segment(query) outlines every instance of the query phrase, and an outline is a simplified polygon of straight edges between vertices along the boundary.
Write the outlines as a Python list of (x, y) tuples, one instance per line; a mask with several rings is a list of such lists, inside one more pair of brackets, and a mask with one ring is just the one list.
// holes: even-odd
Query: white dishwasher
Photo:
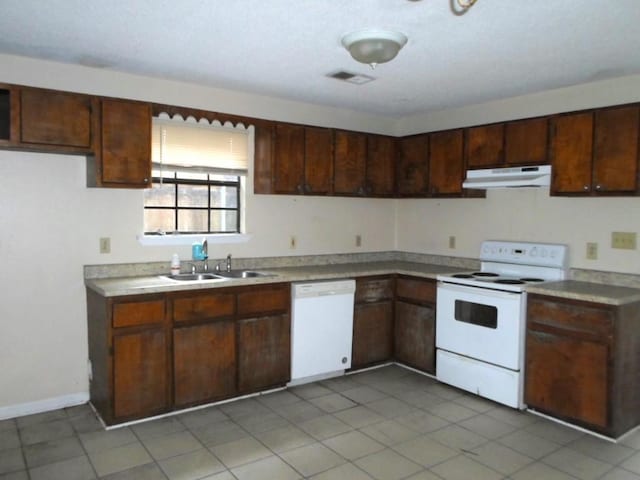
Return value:
[(291, 371), (291, 381), (288, 385), (296, 385), (343, 374), (345, 369), (351, 368), (355, 280), (344, 280), (324, 281), (292, 284)]

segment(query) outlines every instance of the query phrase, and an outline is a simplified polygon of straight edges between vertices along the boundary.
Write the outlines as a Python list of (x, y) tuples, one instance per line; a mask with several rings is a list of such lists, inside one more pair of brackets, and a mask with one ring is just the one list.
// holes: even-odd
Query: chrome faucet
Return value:
[(228, 254), (226, 258), (226, 271), (229, 272), (231, 271), (231, 254)]

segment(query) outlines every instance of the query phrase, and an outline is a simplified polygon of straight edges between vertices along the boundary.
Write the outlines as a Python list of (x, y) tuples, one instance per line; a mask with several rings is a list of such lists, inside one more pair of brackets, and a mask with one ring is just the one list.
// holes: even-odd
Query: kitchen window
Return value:
[(253, 127), (235, 126), (229, 124), (221, 125), (218, 121), (211, 124), (205, 120), (196, 121), (192, 116), (185, 120), (178, 115), (171, 118), (165, 114), (153, 118), (152, 143), (152, 187), (144, 191), (144, 238), (168, 236), (173, 237), (201, 234), (218, 235), (241, 234), (244, 217), (244, 198), (250, 151), (249, 145), (253, 138)]

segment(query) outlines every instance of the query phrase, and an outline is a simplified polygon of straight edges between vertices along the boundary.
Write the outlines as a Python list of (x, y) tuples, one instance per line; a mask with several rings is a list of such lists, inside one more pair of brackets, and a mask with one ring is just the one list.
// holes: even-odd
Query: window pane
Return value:
[(178, 185), (178, 205), (184, 207), (194, 206), (195, 207), (208, 207), (208, 186), (186, 185)]
[(144, 211), (144, 226), (145, 232), (162, 232), (160, 233), (172, 232), (175, 230), (174, 217), (174, 210), (165, 210), (146, 208)]
[(144, 206), (173, 206), (175, 203), (175, 186), (168, 184), (156, 184), (154, 183), (152, 187), (144, 190)]
[(233, 233), (238, 231), (237, 226), (237, 211), (211, 211), (211, 230), (218, 232), (228, 232)]
[(182, 232), (207, 232), (207, 210), (178, 210), (178, 230)]
[(211, 186), (211, 206), (217, 208), (237, 208), (237, 193), (238, 189), (236, 187), (232, 187), (222, 186), (223, 187)]

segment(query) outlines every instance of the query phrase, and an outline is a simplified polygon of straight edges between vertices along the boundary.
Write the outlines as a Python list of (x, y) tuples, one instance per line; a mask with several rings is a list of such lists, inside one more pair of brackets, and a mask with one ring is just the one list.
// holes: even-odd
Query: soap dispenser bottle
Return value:
[(177, 253), (172, 254), (171, 265), (171, 275), (176, 275), (180, 274), (181, 268), (180, 261), (179, 257)]

